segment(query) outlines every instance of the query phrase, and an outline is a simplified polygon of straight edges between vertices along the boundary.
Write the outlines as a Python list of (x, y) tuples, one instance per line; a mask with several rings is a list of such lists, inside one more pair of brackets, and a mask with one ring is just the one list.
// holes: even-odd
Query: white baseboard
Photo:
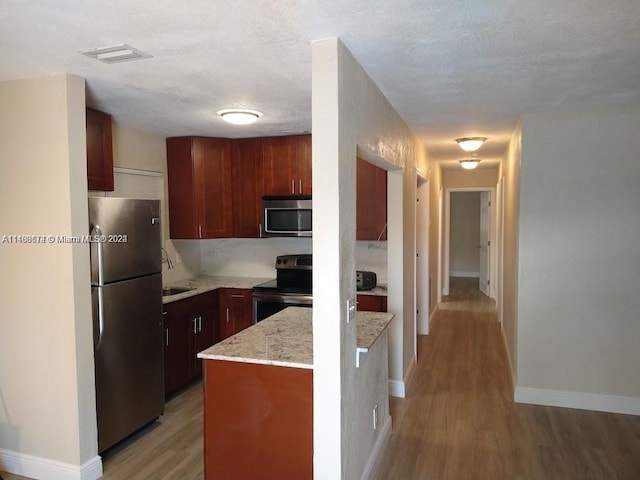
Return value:
[(540, 389), (524, 387), (515, 387), (515, 402), (549, 406), (571, 408), (606, 412), (623, 414), (640, 415), (640, 398), (636, 397), (617, 396), (545, 389)]
[(401, 398), (405, 398), (405, 385), (403, 381), (393, 380), (389, 380), (389, 394), (394, 397)]
[(458, 277), (475, 278), (479, 278), (480, 276), (480, 272), (462, 271), (450, 271), (450, 277)]
[(0, 448), (0, 469), (10, 473), (35, 479), (58, 480), (97, 480), (103, 476), (102, 460), (100, 456), (96, 456), (91, 459), (80, 466), (76, 465), (35, 456)]
[(405, 398), (406, 394), (406, 387), (415, 369), (416, 365), (416, 357), (414, 356), (410, 362), (409, 366), (405, 375), (403, 381), (393, 380), (389, 380), (389, 395), (399, 398)]
[(392, 430), (392, 420), (390, 416), (387, 416), (381, 431), (375, 443), (361, 476), (361, 480), (368, 480), (374, 477), (374, 473), (376, 472), (385, 447), (390, 437)]

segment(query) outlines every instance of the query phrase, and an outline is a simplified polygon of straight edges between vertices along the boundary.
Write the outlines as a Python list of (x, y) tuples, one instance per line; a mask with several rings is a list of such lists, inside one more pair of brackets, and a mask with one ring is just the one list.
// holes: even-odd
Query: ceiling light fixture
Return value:
[(460, 160), (459, 162), (464, 169), (471, 170), (476, 168), (480, 162), (480, 160), (476, 158), (472, 158), (474, 159), (470, 159)]
[(251, 124), (258, 120), (263, 114), (259, 111), (246, 109), (225, 109), (217, 112), (217, 114), (221, 116), (223, 120), (229, 123), (236, 125), (246, 125)]
[(487, 139), (486, 137), (467, 137), (463, 138), (454, 139), (462, 149), (467, 152), (472, 152), (478, 150), (483, 144)]

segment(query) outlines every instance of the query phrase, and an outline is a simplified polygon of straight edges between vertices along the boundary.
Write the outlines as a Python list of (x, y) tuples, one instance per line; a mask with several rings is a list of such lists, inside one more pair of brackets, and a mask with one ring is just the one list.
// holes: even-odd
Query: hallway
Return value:
[(393, 432), (382, 459), (376, 480), (447, 480), (502, 480), (566, 480), (613, 479), (636, 480), (640, 478), (640, 417), (559, 408), (514, 404), (506, 354), (495, 310), (494, 302), (477, 291), (477, 279), (452, 278), (450, 296), (445, 297), (432, 322), (431, 335), (418, 337), (418, 362), (405, 399), (392, 399)]

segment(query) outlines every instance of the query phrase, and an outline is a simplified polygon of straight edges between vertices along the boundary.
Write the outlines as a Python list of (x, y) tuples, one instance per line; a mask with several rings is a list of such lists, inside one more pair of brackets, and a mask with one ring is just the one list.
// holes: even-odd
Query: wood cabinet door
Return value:
[(87, 107), (86, 112), (86, 135), (87, 157), (87, 170), (88, 190), (113, 191), (114, 187), (113, 161), (112, 142), (112, 120), (110, 115)]
[(164, 327), (165, 331), (164, 364), (165, 390), (165, 397), (167, 397), (189, 382), (192, 370), (189, 359), (191, 336), (190, 323), (187, 317), (185, 317), (183, 309), (179, 303), (171, 303), (164, 306)]
[(265, 195), (288, 195), (296, 193), (296, 173), (297, 169), (296, 162), (296, 144), (295, 137), (287, 136), (279, 137), (266, 137), (262, 139), (263, 153), (263, 166), (264, 170), (263, 181), (263, 190)]
[(364, 160), (357, 158), (356, 208), (356, 240), (387, 240), (386, 220), (387, 200), (387, 171), (375, 166)]
[(261, 204), (263, 192), (262, 185), (263, 168), (262, 153), (262, 142), (260, 138), (235, 139), (232, 144), (233, 152), (232, 156), (233, 188), (233, 207), (234, 237), (245, 238), (259, 238), (262, 219)]
[(231, 141), (227, 139), (209, 138), (200, 137), (195, 142), (194, 168), (196, 185), (195, 194), (195, 205), (198, 212), (197, 216), (200, 220), (200, 238), (220, 238), (233, 236), (232, 195), (232, 178)]
[(296, 193), (308, 195), (312, 194), (312, 135), (302, 135), (297, 137), (296, 155), (297, 159), (298, 190)]
[(357, 310), (361, 311), (382, 312), (387, 312), (387, 301), (386, 296), (379, 296), (371, 295), (357, 294), (356, 304)]
[(253, 321), (252, 302), (252, 290), (246, 289), (225, 288), (220, 290), (220, 315), (219, 319), (220, 327), (220, 340), (225, 339), (252, 325)]
[(170, 228), (170, 238), (175, 239), (198, 239), (201, 229), (197, 216), (194, 173), (193, 169), (194, 159), (194, 137), (175, 137), (166, 139), (167, 155), (167, 175), (169, 198), (168, 197)]
[(197, 314), (193, 316), (192, 333), (193, 340), (190, 355), (191, 360), (193, 377), (198, 379), (202, 374), (202, 360), (197, 358), (197, 354), (213, 345), (218, 340), (217, 329), (219, 311), (219, 296), (217, 290), (191, 297), (195, 302), (193, 306), (194, 310), (197, 310)]

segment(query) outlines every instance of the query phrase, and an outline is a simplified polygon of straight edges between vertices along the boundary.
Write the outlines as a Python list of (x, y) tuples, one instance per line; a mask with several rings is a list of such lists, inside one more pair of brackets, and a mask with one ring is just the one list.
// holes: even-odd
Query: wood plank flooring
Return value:
[[(477, 292), (477, 279), (452, 279), (450, 296), (445, 298), (434, 318), (429, 337), (419, 337), (419, 356), (416, 371), (407, 389), (407, 399), (391, 399), (393, 433), (381, 460), (375, 480), (640, 480), (640, 417), (547, 407), (514, 404), (505, 351), (493, 301)], [(171, 400), (161, 420), (103, 458), (106, 480), (203, 479), (202, 400), (202, 384), (195, 384)], [(18, 480), (23, 477), (2, 473), (3, 480)]]
[(407, 399), (392, 399), (393, 432), (375, 479), (464, 480), (483, 479), (552, 480), (636, 480), (640, 479), (640, 417), (559, 408), (514, 404), (504, 345), (491, 301), (477, 291), (477, 279), (452, 279), (451, 293), (434, 316), (430, 337), (419, 337), (419, 356), (416, 372), (408, 388)]

